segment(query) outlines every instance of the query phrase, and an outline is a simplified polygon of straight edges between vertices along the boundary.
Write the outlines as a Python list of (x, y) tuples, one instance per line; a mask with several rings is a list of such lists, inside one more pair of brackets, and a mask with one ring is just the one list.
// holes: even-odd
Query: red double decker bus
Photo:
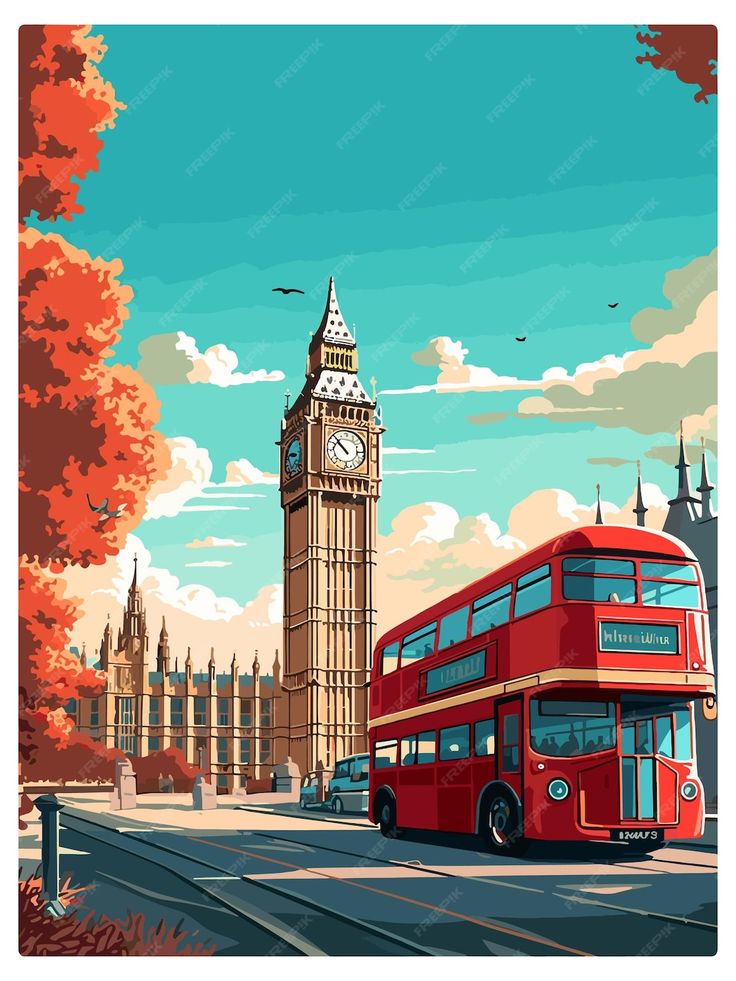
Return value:
[(375, 650), (370, 687), (370, 814), (385, 835), (395, 836), (405, 828), (484, 834), (492, 851), (519, 854), (528, 840), (627, 840), (635, 850), (648, 851), (665, 839), (699, 837), (704, 827), (703, 789), (697, 774), (693, 716), (693, 703), (715, 692), (703, 582), (697, 560), (687, 548), (669, 535), (641, 528), (591, 526), (557, 537), (470, 585), (383, 635)]

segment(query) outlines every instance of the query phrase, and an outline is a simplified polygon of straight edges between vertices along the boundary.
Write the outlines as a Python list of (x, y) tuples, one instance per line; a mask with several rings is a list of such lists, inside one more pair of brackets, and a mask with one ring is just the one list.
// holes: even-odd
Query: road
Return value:
[(265, 816), (262, 808), (242, 807), (242, 830), (196, 831), (166, 826), (105, 828), (69, 807), (63, 814), (62, 845), (87, 855), (88, 875), (131, 896), (130, 909), (150, 903), (160, 916), (175, 911), (215, 938), (219, 953), (295, 955), (343, 954), (423, 956), (463, 955), (706, 955), (716, 952), (716, 854), (703, 846), (667, 846), (647, 857), (633, 857), (620, 845), (531, 846), (524, 859), (503, 859), (485, 852), (476, 838), (415, 832), (393, 841), (385, 838), (361, 816), (336, 818), (325, 812), (288, 810)]

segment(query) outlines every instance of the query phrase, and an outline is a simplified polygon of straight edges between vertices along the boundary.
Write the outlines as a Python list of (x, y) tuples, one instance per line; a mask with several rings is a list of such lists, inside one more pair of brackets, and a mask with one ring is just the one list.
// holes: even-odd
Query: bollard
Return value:
[(42, 795), (33, 801), (41, 814), (42, 836), (42, 876), (44, 909), (47, 914), (53, 917), (63, 916), (66, 911), (66, 907), (59, 897), (59, 812), (64, 808), (53, 795)]

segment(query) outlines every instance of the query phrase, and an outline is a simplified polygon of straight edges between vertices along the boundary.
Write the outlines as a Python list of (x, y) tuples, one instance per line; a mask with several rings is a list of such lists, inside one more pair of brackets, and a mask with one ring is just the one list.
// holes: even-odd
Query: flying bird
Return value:
[(608, 304), (609, 308), (614, 309), (619, 305), (619, 304), (618, 300), (616, 303), (610, 303)]
[(525, 337), (515, 337), (515, 340), (518, 342), (525, 342), (527, 338)]
[(304, 291), (294, 288), (273, 288), (271, 292), (280, 292), (283, 294), (298, 293), (304, 295)]
[(87, 503), (90, 508), (90, 510), (100, 515), (101, 520), (105, 520), (112, 517), (112, 518), (120, 516), (125, 508), (125, 504), (113, 511), (109, 510), (108, 506), (109, 502), (109, 498), (105, 498), (100, 505), (94, 505), (91, 501), (88, 494), (86, 494)]

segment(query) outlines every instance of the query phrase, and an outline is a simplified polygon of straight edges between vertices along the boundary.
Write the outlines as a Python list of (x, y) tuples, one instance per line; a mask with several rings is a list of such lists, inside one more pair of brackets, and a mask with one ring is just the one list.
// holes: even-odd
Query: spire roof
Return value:
[(168, 636), (165, 621), (165, 616), (162, 616), (162, 625), (160, 633), (160, 639), (163, 640), (169, 637)]
[(705, 438), (701, 436), (701, 450), (702, 454), (701, 465), (701, 477), (700, 484), (697, 489), (698, 492), (703, 493), (711, 491), (715, 488), (710, 483), (707, 464), (707, 459), (705, 447)]
[(645, 506), (643, 500), (641, 476), (641, 468), (640, 461), (637, 459), (637, 478), (636, 501), (636, 505), (633, 510), (633, 513), (638, 514), (644, 514), (649, 510)]
[(356, 342), (353, 335), (345, 322), (337, 299), (333, 276), (329, 280), (328, 292), (325, 309), (319, 326), (311, 342), (310, 349), (323, 340), (332, 343), (354, 347)]
[(681, 420), (680, 425), (678, 462), (675, 467), (679, 474), (678, 481), (678, 489), (676, 497), (668, 502), (671, 505), (680, 502), (685, 502), (700, 503), (697, 499), (693, 497), (691, 492), (688, 471), (690, 466), (687, 460), (685, 452), (685, 445), (683, 427), (683, 423)]
[(129, 591), (131, 592), (137, 589), (137, 561), (138, 563), (137, 552), (134, 556), (134, 569), (133, 576)]
[(597, 501), (596, 508), (596, 514), (595, 525), (602, 525), (603, 523), (601, 508), (600, 489), (600, 484), (596, 484)]

